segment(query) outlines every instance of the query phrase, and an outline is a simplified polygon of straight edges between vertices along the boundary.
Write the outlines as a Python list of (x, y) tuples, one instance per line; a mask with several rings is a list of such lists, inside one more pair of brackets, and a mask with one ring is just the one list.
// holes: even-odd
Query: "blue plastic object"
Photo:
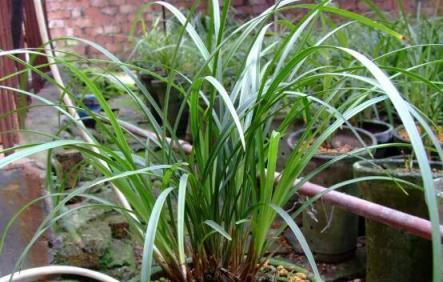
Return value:
[(83, 110), (79, 110), (78, 112), (80, 119), (84, 122), (85, 126), (91, 128), (95, 128), (96, 122), (91, 116), (90, 113), (91, 112), (95, 113), (99, 113), (102, 109), (95, 96), (93, 95), (85, 95), (82, 100), (83, 103), (87, 108), (90, 112)]

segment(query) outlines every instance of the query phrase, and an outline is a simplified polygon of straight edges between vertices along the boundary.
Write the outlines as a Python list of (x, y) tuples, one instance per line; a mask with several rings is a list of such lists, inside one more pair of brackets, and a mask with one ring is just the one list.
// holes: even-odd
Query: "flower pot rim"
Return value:
[[(386, 122), (380, 120), (374, 119), (366, 119), (361, 122), (366, 123), (370, 123), (385, 126), (387, 129), (377, 133), (370, 133), (375, 136), (379, 136), (387, 134), (393, 134), (394, 128), (392, 125)], [(364, 130), (366, 129), (360, 128)]]
[[(397, 168), (393, 168), (383, 169), (374, 165), (386, 164), (403, 165), (406, 159), (398, 159), (388, 158), (386, 159), (362, 160), (358, 161), (353, 164), (353, 171), (359, 171), (364, 172), (370, 175), (378, 175), (382, 174), (384, 175), (388, 173), (392, 176), (398, 178), (407, 176), (416, 177), (421, 176), (420, 170), (416, 169), (411, 171), (403, 170), (398, 170)], [(433, 173), (433, 177), (438, 178), (443, 176), (443, 162), (434, 161), (430, 161), (429, 164), (433, 167), (438, 167), (441, 169)], [(414, 164), (417, 164), (417, 161), (413, 161)]]
[[(410, 140), (404, 138), (399, 134), (399, 130), (403, 129), (404, 127), (404, 125), (402, 124), (397, 126), (396, 126), (393, 131), (393, 134), (396, 139), (402, 141), (404, 143), (410, 143)], [(439, 139), (439, 142), (442, 148), (443, 148), (443, 141), (442, 143)], [(417, 123), (416, 125), (418, 125)], [(440, 127), (440, 124), (439, 125)]]
[[(376, 145), (377, 141), (374, 135), (366, 130), (357, 127), (353, 127), (353, 129), (359, 133), (361, 135), (363, 135), (369, 138), (370, 143), (366, 144), (367, 146)], [(296, 137), (300, 135), (304, 130), (305, 132), (305, 128), (300, 128), (302, 129), (297, 130), (294, 132), (289, 134), (288, 138), (286, 140), (288, 145), (291, 150), (293, 150), (295, 142), (293, 142)], [(338, 156), (343, 155), (341, 154), (331, 154), (321, 153), (317, 153), (314, 155), (316, 158), (325, 159), (332, 159)], [(350, 130), (350, 126), (342, 126), (341, 128), (337, 129), (337, 131), (335, 132), (342, 130)], [(350, 159), (354, 156), (349, 156)], [(364, 154), (368, 154), (366, 153), (361, 153)]]

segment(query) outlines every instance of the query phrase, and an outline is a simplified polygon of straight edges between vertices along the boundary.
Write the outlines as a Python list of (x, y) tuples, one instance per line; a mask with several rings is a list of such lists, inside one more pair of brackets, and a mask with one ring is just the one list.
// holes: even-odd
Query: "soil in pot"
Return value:
[[(409, 135), (403, 125), (396, 127), (393, 134), (394, 140), (394, 141), (402, 143), (410, 143)], [(437, 135), (436, 136), (440, 142), (440, 145), (443, 149), (443, 126), (441, 125), (433, 132)], [(397, 150), (398, 152), (396, 153), (410, 154), (411, 150), (410, 148), (403, 148), (401, 150)], [(423, 130), (420, 126), (416, 126), (420, 134), (422, 134)]]
[[(141, 74), (140, 79), (143, 83), (159, 107), (163, 109), (165, 105), (165, 101), (166, 97), (165, 93), (167, 92), (167, 84), (150, 76), (145, 74)], [(172, 127), (175, 125), (180, 108), (184, 100), (181, 95), (175, 88), (171, 88), (169, 97), (167, 117), (169, 125)], [(186, 105), (179, 120), (176, 133), (177, 137), (182, 139), (185, 138), (188, 124), (189, 109)], [(161, 126), (163, 123), (162, 117), (154, 110), (152, 112), (154, 117)]]
[[(303, 223), (302, 230), (308, 242), (318, 261), (325, 262), (339, 262), (351, 258), (354, 254), (356, 248), (358, 233), (358, 216), (352, 214), (327, 204), (320, 199), (307, 210), (303, 212)], [(350, 128), (344, 127), (337, 131), (329, 142), (321, 147), (319, 153), (313, 157), (305, 169), (304, 174), (308, 173), (329, 161), (340, 154), (346, 153), (363, 146), (355, 136)], [(309, 180), (312, 182), (327, 187), (353, 178), (352, 169), (352, 165), (357, 159), (351, 156), (336, 162)], [(376, 141), (374, 137), (365, 130), (354, 128), (366, 145), (375, 145)], [(304, 130), (299, 130), (288, 137), (288, 145), (293, 149), (297, 140)], [(339, 190), (346, 193), (357, 196), (357, 190), (353, 187), (349, 186)]]
[[(377, 120), (365, 120), (359, 123), (359, 127), (371, 133), (376, 139), (378, 144), (385, 144), (389, 143), (392, 139), (394, 130), (393, 126), (385, 122)], [(391, 151), (386, 148), (378, 149), (375, 153), (375, 158), (384, 158), (391, 155)]]
[[(366, 223), (367, 261), (367, 271), (366, 282), (373, 282), (384, 281), (388, 282), (428, 281), (432, 281), (432, 248), (431, 241), (425, 240), (379, 223), (367, 219)], [(410, 186), (402, 185), (407, 194), (400, 189), (397, 182), (389, 181), (365, 181), (358, 184), (359, 189), (366, 200), (420, 217), (427, 218), (427, 209), (423, 192)], [(406, 168), (404, 160), (376, 160), (371, 163), (367, 161), (359, 161), (354, 164), (354, 171), (355, 177), (376, 176), (388, 175), (418, 184), (422, 182), (420, 171), (416, 168), (411, 170)], [(434, 177), (443, 177), (442, 163), (431, 163), (434, 168)]]

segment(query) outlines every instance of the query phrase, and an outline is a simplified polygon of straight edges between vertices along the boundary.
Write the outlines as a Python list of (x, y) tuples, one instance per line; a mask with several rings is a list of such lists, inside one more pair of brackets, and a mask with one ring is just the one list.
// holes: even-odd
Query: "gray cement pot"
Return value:
[[(313, 210), (316, 211), (315, 220), (310, 214), (309, 210), (305, 210), (303, 214), (303, 223), (302, 230), (310, 246), (318, 261), (329, 262), (339, 262), (350, 258), (354, 255), (356, 247), (358, 234), (358, 216), (352, 214), (339, 209), (325, 203), (320, 198), (313, 206)], [(335, 163), (322, 171), (309, 181), (327, 187), (353, 178), (352, 170), (352, 166), (356, 159), (355, 157), (349, 157)], [(344, 127), (335, 133), (331, 143), (338, 142), (352, 145), (357, 148), (362, 146), (349, 128)], [(306, 174), (317, 168), (337, 156), (329, 154), (317, 154), (311, 160), (303, 173)], [(366, 145), (375, 145), (377, 140), (368, 132), (361, 129), (355, 128), (355, 129)], [(288, 137), (288, 145), (292, 148), (304, 130), (299, 130)], [(338, 191), (357, 196), (357, 190), (353, 187), (346, 187)], [(328, 224), (329, 221), (329, 228), (325, 229)]]
[[(366, 282), (386, 281), (387, 282), (432, 281), (432, 249), (431, 242), (379, 223), (367, 220), (366, 224), (367, 260), (367, 271)], [(426, 203), (425, 203), (423, 191), (402, 185), (409, 195), (404, 194), (394, 181), (368, 181), (359, 183), (358, 187), (364, 199), (379, 204), (417, 216), (428, 219)], [(388, 173), (394, 177), (402, 179), (421, 185), (421, 174), (416, 170), (410, 172), (404, 170), (404, 160), (376, 160), (372, 162), (387, 168), (376, 167), (367, 161), (359, 161), (354, 164), (354, 171), (355, 177), (374, 176), (384, 176)], [(443, 168), (441, 163), (431, 163), (435, 167)], [(443, 177), (443, 172), (435, 173), (434, 177)]]

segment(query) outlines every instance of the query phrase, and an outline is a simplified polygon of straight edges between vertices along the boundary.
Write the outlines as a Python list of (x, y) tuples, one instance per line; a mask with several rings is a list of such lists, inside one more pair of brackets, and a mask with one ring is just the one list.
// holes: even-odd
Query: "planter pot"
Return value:
[[(405, 126), (401, 125), (397, 127), (396, 127), (393, 133), (394, 141), (400, 143), (410, 143), (410, 141), (408, 137), (404, 136), (401, 132), (404, 128), (404, 127)], [(403, 148), (400, 150), (398, 150), (400, 154), (401, 153), (405, 154), (409, 154), (411, 153), (411, 149), (409, 148)], [(440, 147), (443, 148), (443, 143), (440, 139)]]
[[(98, 113), (101, 111), (101, 107), (96, 98), (94, 95), (85, 95), (85, 96), (82, 100), (83, 104), (88, 108), (88, 110), (94, 113)], [(95, 128), (96, 124), (96, 122), (90, 115), (90, 113), (84, 110), (79, 110), (78, 113), (80, 118), (83, 122), (86, 127), (91, 128)]]
[[(292, 150), (288, 145), (288, 142), (283, 138), (282, 138), (279, 145), (279, 156), (277, 160), (277, 171), (282, 171), (284, 168), (287, 160)], [(274, 117), (270, 126), (269, 132), (276, 131), (279, 127), (285, 118), (286, 116), (282, 115), (278, 115)], [(304, 122), (304, 121), (300, 119), (301, 120), (297, 120), (291, 124), (292, 125), (288, 127), (288, 132), (292, 132), (297, 131), (303, 128)]]
[[(164, 107), (165, 103), (164, 104), (165, 94), (167, 90), (167, 84), (162, 81), (154, 79), (150, 76), (145, 74), (140, 74), (139, 77), (142, 82), (152, 96), (154, 100), (161, 109)], [(178, 113), (181, 106), (183, 102), (183, 98), (179, 92), (175, 89), (171, 88), (169, 97), (168, 106), (168, 122), (172, 128), (176, 122)], [(176, 133), (177, 137), (183, 139), (186, 135), (188, 123), (189, 111), (188, 106), (185, 106), (179, 121)], [(156, 111), (152, 111), (154, 117), (159, 124), (162, 125), (163, 121), (160, 115)]]
[[(358, 216), (352, 214), (339, 209), (325, 203), (320, 199), (312, 205), (316, 215), (314, 220), (307, 210), (303, 212), (303, 223), (302, 230), (308, 242), (311, 249), (316, 256), (317, 260), (325, 262), (340, 262), (352, 257), (355, 252), (358, 234)], [(356, 157), (348, 157), (340, 161), (336, 162), (328, 168), (324, 169), (314, 177), (309, 180), (312, 182), (327, 187), (353, 178), (352, 169), (352, 164), (356, 161)], [(335, 133), (331, 143), (335, 143), (348, 144), (355, 148), (362, 146), (349, 128), (344, 127)], [(312, 159), (307, 166), (304, 172), (306, 174), (317, 168), (337, 156), (330, 154), (317, 154)], [(377, 140), (368, 132), (361, 129), (355, 128), (355, 129), (366, 145), (375, 145)], [(288, 139), (289, 146), (293, 148), (296, 141), (303, 131), (303, 129), (292, 134)], [(357, 196), (357, 189), (349, 186), (339, 190), (346, 193)]]
[[(386, 281), (400, 281), (404, 282), (413, 281), (432, 281), (432, 250), (431, 241), (425, 240), (379, 223), (367, 220), (366, 224), (367, 260), (367, 282)], [(407, 195), (402, 191), (397, 184), (392, 181), (368, 181), (357, 184), (359, 189), (366, 200), (427, 219), (427, 209), (424, 197), (423, 191), (403, 185)], [(380, 166), (376, 167), (368, 161), (359, 161), (354, 164), (354, 173), (356, 177), (387, 175), (387, 172), (394, 177), (406, 180), (421, 185), (421, 176), (418, 170), (404, 171), (404, 160), (376, 160), (372, 162), (388, 169), (382, 169)], [(442, 163), (430, 163), (434, 168), (441, 169)], [(443, 171), (434, 173), (434, 177), (443, 177)]]
[[(365, 120), (360, 123), (360, 128), (361, 128), (371, 133), (376, 139), (378, 144), (384, 144), (389, 143), (392, 139), (394, 130), (393, 126), (385, 122), (377, 120)], [(384, 149), (377, 149), (375, 154), (375, 158), (382, 158), (386, 157), (390, 155), (390, 150)]]

